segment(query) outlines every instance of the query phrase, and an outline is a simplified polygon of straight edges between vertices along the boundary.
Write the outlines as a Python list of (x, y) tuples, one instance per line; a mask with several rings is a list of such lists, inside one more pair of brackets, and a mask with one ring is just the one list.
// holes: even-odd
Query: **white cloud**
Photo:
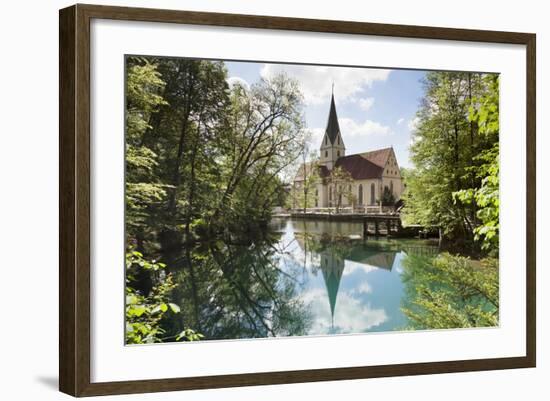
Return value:
[(397, 125), (401, 125), (404, 121), (404, 118), (399, 118), (397, 121)]
[(310, 134), (310, 140), (309, 142), (311, 146), (315, 149), (317, 149), (321, 143), (322, 140), (325, 133), (325, 129), (323, 128), (308, 128), (308, 130)]
[(372, 289), (373, 290), (369, 283), (367, 281), (363, 281), (360, 285), (356, 290), (357, 293), (362, 294), (368, 294), (372, 293)]
[[(359, 123), (352, 119), (348, 118), (339, 118), (339, 123), (347, 154), (358, 153), (369, 150), (368, 146), (369, 143), (364, 140), (374, 137), (379, 138), (384, 138), (384, 136), (392, 135), (393, 131), (389, 127), (375, 121), (369, 120)], [(309, 143), (310, 145), (310, 150), (317, 150), (320, 146), (325, 132), (325, 128), (320, 128), (309, 128), (311, 135)]]
[(362, 110), (367, 111), (371, 108), (374, 103), (374, 98), (370, 97), (368, 98), (363, 98), (359, 99), (359, 106)]
[(307, 104), (319, 104), (325, 102), (329, 99), (332, 89), (332, 83), (334, 83), (334, 94), (337, 101), (344, 101), (352, 99), (356, 95), (363, 93), (368, 88), (376, 81), (385, 81), (390, 74), (390, 70), (362, 68), (353, 68), (318, 66), (286, 65), (279, 64), (265, 64), (260, 71), (261, 77), (268, 78), (280, 72), (285, 72), (291, 77), (297, 79), (300, 84), (300, 88)]
[(352, 274), (358, 271), (362, 271), (363, 273), (367, 274), (373, 271), (379, 270), (379, 268), (363, 263), (353, 262), (355, 261), (346, 260), (345, 263), (345, 268), (343, 272), (344, 276)]
[(390, 128), (379, 123), (371, 120), (366, 120), (362, 123), (358, 123), (354, 120), (349, 118), (340, 118), (339, 121), (341, 131), (344, 138), (358, 137), (362, 137), (376, 135), (388, 135), (392, 132)]
[(231, 77), (230, 76), (227, 80), (228, 84), (230, 87), (231, 88), (235, 85), (237, 84), (242, 86), (243, 87), (247, 90), (251, 89), (250, 88), (250, 84), (247, 81), (242, 78), (235, 76)]
[(335, 307), (334, 326), (334, 331), (332, 329), (332, 319), (328, 297), (325, 289), (316, 288), (303, 294), (303, 300), (308, 304), (315, 319), (313, 323), (312, 332), (322, 334), (333, 333), (335, 331), (338, 333), (361, 333), (366, 331), (385, 322), (388, 318), (384, 309), (375, 309), (369, 304), (362, 304), (359, 299), (354, 298), (348, 293), (341, 291), (338, 293)]

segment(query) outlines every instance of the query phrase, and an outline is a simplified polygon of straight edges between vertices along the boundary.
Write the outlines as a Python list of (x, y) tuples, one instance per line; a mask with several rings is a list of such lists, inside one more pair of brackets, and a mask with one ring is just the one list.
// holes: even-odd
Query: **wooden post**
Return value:
[(374, 221), (375, 227), (375, 236), (378, 236), (379, 234), (378, 218), (377, 220), (375, 217)]

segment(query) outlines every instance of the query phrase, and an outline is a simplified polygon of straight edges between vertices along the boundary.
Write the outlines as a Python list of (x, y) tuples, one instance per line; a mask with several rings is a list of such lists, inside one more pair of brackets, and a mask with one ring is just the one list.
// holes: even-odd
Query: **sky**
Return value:
[(247, 62), (226, 62), (230, 83), (240, 82), (247, 87), (255, 83), (262, 77), (269, 77), (279, 72), (283, 71), (298, 81), (304, 98), (304, 108), (306, 124), (312, 134), (310, 148), (319, 149), (326, 128), (333, 82), (336, 107), (342, 136), (345, 145), (347, 155), (393, 146), (400, 167), (411, 167), (408, 148), (411, 142), (411, 133), (415, 125), (415, 116), (423, 93), (421, 81), (426, 71), (377, 69), (357, 67), (334, 67), (311, 65), (272, 64)]

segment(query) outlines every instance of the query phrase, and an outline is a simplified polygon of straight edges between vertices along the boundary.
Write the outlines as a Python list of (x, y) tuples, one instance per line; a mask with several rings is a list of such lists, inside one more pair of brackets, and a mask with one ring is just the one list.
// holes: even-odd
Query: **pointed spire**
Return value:
[[(328, 120), (326, 129), (326, 133), (330, 140), (333, 145), (340, 131), (337, 114), (335, 105), (334, 96), (334, 92), (332, 92), (331, 98), (331, 102)], [(333, 86), (334, 89), (334, 83)]]
[(337, 257), (332, 251), (328, 251), (321, 260), (321, 268), (328, 296), (332, 321), (333, 326), (336, 302), (340, 283), (344, 267), (344, 260)]

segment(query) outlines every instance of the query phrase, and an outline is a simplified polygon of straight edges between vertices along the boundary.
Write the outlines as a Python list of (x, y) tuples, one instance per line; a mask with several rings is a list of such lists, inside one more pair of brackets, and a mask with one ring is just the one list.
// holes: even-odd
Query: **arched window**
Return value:
[(339, 145), (340, 144), (339, 137), (337, 137), (337, 144)]
[(375, 204), (375, 184), (373, 183), (371, 183), (370, 198), (370, 204), (373, 205)]
[(332, 188), (330, 185), (329, 190), (329, 201), (332, 201)]
[(315, 207), (318, 207), (318, 189), (316, 189), (315, 192)]
[(328, 151), (325, 151), (325, 156), (327, 159), (328, 155)]
[(358, 191), (358, 204), (361, 205), (363, 204), (363, 188), (362, 184), (359, 184)]
[(328, 145), (328, 138), (329, 137), (325, 136), (325, 145)]
[(337, 151), (337, 157), (340, 157), (340, 151)]

